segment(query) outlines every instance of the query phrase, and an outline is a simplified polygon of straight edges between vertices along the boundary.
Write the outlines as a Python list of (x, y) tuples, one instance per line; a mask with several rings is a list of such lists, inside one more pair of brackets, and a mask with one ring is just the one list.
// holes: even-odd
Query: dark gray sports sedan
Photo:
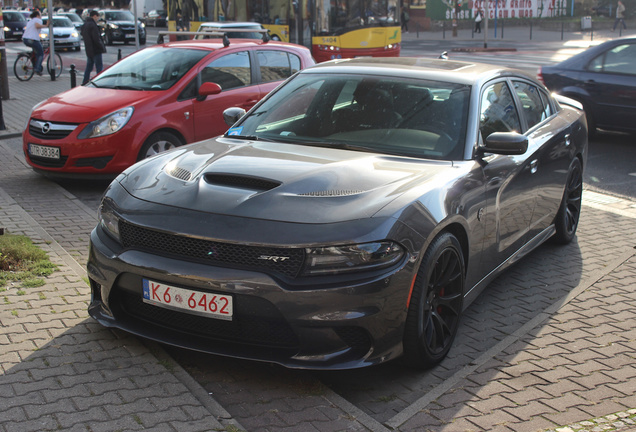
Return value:
[(575, 235), (581, 208), (582, 176), (587, 154), (587, 127), (580, 103), (564, 98), (554, 99), (540, 83), (518, 71), (487, 65), (418, 58), (370, 58), (326, 62), (296, 74), (246, 114), (236, 107), (225, 111), (226, 120), (233, 125), (225, 135), (177, 149), (140, 162), (121, 174), (109, 187), (100, 206), (99, 225), (92, 231), (88, 269), (93, 294), (88, 312), (100, 323), (165, 343), (216, 354), (278, 363), (293, 368), (342, 369), (373, 365), (402, 356), (407, 364), (427, 368), (441, 361), (449, 351), (463, 311), (495, 276), (546, 240), (569, 243)]

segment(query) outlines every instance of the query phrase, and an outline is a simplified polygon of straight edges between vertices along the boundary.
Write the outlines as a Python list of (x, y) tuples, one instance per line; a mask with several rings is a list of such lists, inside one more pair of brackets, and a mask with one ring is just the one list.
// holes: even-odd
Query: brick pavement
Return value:
[(468, 310), (449, 360), (427, 373), (415, 373), (390, 366), (344, 373), (298, 373), (271, 366), (218, 358), (204, 358), (211, 368), (197, 371), (196, 355), (178, 350), (167, 353), (159, 346), (97, 325), (86, 313), (89, 291), (85, 278), (88, 233), (96, 221), (94, 211), (58, 185), (33, 173), (23, 162), (18, 135), (33, 103), (70, 87), (63, 76), (56, 83), (40, 77), (28, 83), (11, 82), (11, 100), (2, 102), (6, 128), (0, 141), (0, 227), (30, 236), (61, 269), (47, 278), (45, 286), (21, 292), (13, 285), (2, 293), (0, 347), (0, 431), (81, 430), (155, 430), (180, 431), (237, 430), (406, 430), (457, 431), (471, 430), (534, 431), (626, 430), (634, 425), (636, 401), (636, 235), (636, 203), (586, 191), (578, 242), (563, 249), (546, 245), (497, 279)]

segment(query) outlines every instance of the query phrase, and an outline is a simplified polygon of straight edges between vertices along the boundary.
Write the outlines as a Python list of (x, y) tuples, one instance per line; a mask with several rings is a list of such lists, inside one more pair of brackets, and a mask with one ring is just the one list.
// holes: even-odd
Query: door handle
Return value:
[(530, 162), (530, 172), (533, 174), (537, 172), (538, 168), (538, 160), (536, 159)]
[(565, 137), (564, 141), (565, 145), (565, 146), (569, 146), (571, 143), (571, 139), (570, 134), (566, 134)]

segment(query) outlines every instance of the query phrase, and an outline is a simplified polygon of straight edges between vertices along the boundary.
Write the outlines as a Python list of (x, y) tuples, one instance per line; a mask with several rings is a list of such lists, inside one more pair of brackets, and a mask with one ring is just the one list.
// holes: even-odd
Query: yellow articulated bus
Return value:
[(401, 43), (400, 16), (400, 4), (395, 0), (209, 0), (168, 0), (169, 30), (196, 31), (203, 22), (247, 22), (258, 23), (268, 30), (271, 39), (311, 46), (313, 58), (318, 62), (334, 59), (364, 56), (399, 56)]

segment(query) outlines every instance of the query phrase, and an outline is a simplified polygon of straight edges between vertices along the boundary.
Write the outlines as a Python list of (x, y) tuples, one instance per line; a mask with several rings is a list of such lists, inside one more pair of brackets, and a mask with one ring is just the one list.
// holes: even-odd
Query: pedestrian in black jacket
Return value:
[(106, 53), (106, 50), (101, 36), (101, 32), (97, 23), (99, 16), (99, 11), (92, 10), (82, 27), (81, 31), (85, 46), (87, 61), (82, 85), (87, 84), (90, 80), (90, 75), (94, 66), (98, 74), (103, 70), (102, 53)]

